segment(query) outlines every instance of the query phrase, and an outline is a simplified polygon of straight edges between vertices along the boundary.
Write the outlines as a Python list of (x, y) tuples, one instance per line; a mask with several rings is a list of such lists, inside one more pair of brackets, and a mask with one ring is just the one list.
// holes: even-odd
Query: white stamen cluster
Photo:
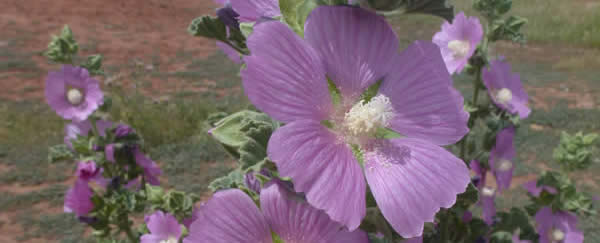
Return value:
[(176, 237), (170, 236), (169, 238), (165, 240), (162, 240), (158, 243), (178, 243), (178, 239), (174, 238)]
[(551, 231), (551, 237), (554, 243), (555, 242), (560, 242), (564, 240), (565, 238), (565, 233), (562, 231), (558, 229), (553, 229), (555, 230)]
[(390, 121), (394, 116), (394, 111), (389, 98), (381, 94), (379, 94), (371, 99), (368, 103), (362, 101), (354, 105), (344, 116), (344, 126), (353, 136), (357, 136), (365, 134), (371, 134), (376, 131), (377, 128), (388, 126)]
[(500, 171), (504, 172), (508, 171), (513, 168), (513, 165), (511, 161), (505, 159), (501, 159), (503, 160), (500, 160), (498, 165), (497, 168)]
[(74, 105), (79, 105), (83, 100), (83, 95), (80, 90), (73, 88), (72, 88), (67, 91), (67, 99), (69, 102), (70, 103)]
[(494, 195), (495, 191), (495, 189), (490, 187), (483, 187), (482, 190), (482, 195), (488, 197), (492, 197)]
[(453, 40), (448, 43), (448, 47), (452, 52), (454, 57), (458, 59), (466, 58), (469, 53), (471, 46), (468, 40)]
[(504, 104), (506, 104), (512, 101), (513, 97), (512, 93), (509, 89), (505, 88), (503, 88), (499, 90), (496, 95), (496, 99), (499, 103)]

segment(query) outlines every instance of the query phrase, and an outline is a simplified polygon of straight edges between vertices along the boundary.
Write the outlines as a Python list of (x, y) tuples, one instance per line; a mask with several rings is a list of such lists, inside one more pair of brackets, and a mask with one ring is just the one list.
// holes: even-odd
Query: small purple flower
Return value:
[(110, 181), (110, 180), (103, 177), (102, 175), (103, 169), (99, 167), (97, 167), (96, 163), (93, 161), (88, 161), (86, 162), (82, 161), (78, 163), (76, 174), (76, 175), (80, 181), (81, 180), (88, 182), (93, 181), (97, 184), (103, 187), (105, 187)]
[(260, 197), (260, 210), (248, 195), (237, 189), (222, 190), (216, 193), (201, 209), (198, 220), (194, 221), (190, 227), (189, 235), (184, 239), (183, 243), (202, 243), (206, 242), (217, 243), (273, 243), (273, 235), (278, 236), (284, 242), (338, 243), (367, 243), (368, 239), (366, 233), (360, 230), (349, 232), (338, 223), (330, 219), (324, 212), (313, 207), (277, 183), (270, 182), (264, 187)]
[(159, 178), (158, 178), (162, 173), (161, 169), (160, 169), (156, 163), (149, 158), (137, 147), (134, 150), (134, 155), (136, 163), (142, 167), (144, 171), (145, 180), (150, 184), (153, 185), (159, 185), (160, 183)]
[(239, 19), (238, 21), (239, 14), (232, 8), (230, 4), (226, 4), (221, 8), (217, 9), (216, 13), (219, 19), (220, 20), (229, 28), (237, 29), (239, 30), (240, 29), (239, 24)]
[(540, 237), (540, 243), (582, 243), (584, 239), (583, 232), (577, 229), (577, 217), (569, 212), (558, 211), (553, 213), (551, 207), (543, 207), (535, 214), (535, 220), (537, 224), (536, 229)]
[(463, 222), (468, 223), (473, 220), (473, 215), (471, 211), (465, 211), (463, 214), (462, 218), (461, 218)]
[(509, 64), (501, 60), (491, 61), (489, 69), (484, 68), (482, 75), (483, 81), (488, 90), (489, 95), (495, 104), (502, 109), (512, 114), (518, 114), (521, 119), (524, 119), (529, 116), (531, 110), (528, 106), (528, 96), (522, 85), (519, 74), (511, 72), (511, 68)]
[(129, 135), (134, 133), (135, 132), (134, 129), (129, 126), (125, 124), (118, 124), (115, 130), (115, 135), (117, 138), (121, 138)]
[[(72, 140), (76, 140), (78, 136), (82, 136), (87, 137), (92, 129), (91, 123), (88, 119), (84, 121), (75, 122), (75, 121), (65, 126), (65, 133), (64, 142), (68, 147), (72, 149)], [(113, 123), (109, 121), (102, 120), (99, 120), (95, 122), (100, 136), (105, 137), (107, 129), (112, 127)]]
[(498, 189), (499, 193), (510, 187), (514, 169), (514, 165), (513, 160), (515, 156), (514, 137), (515, 131), (514, 127), (508, 127), (499, 132), (496, 137), (496, 144), (492, 149), (490, 153), (490, 159), (489, 161), (492, 172), (495, 176)]
[(496, 213), (495, 203), (496, 191), (494, 188), (485, 186), (487, 187), (483, 187), (480, 191), (480, 201), (482, 208), (482, 217), (486, 224), (491, 225), (493, 224), (494, 220), (493, 220)]
[(145, 219), (146, 225), (150, 232), (150, 234), (145, 234), (141, 236), (141, 243), (178, 243), (181, 236), (182, 232), (181, 228), (177, 220), (173, 215), (160, 211), (156, 211), (155, 213), (146, 216)]
[[(308, 202), (351, 230), (356, 229), (366, 214), (366, 189), (367, 183), (384, 216), (397, 232), (405, 238), (421, 236), (425, 222), (432, 222), (436, 213), (443, 207), (451, 207), (456, 201), (456, 195), (465, 191), (470, 180), (468, 169), (462, 161), (440, 146), (456, 143), (467, 133), (468, 113), (463, 110), (463, 98), (452, 86), (452, 80), (446, 69), (438, 47), (431, 43), (417, 42), (401, 53), (397, 53), (399, 40), (384, 18), (364, 9), (345, 6), (319, 6), (309, 15), (305, 27), (305, 39), (300, 37), (280, 21), (268, 21), (255, 26), (254, 31), (248, 38), (248, 45), (251, 55), (243, 58), (248, 67), (241, 72), (244, 89), (251, 102), (258, 108), (286, 125), (276, 130), (268, 142), (268, 156), (276, 164), (281, 175), (291, 178), (297, 191), (305, 193)], [(360, 98), (363, 92), (379, 80), (381, 85), (377, 94), (368, 101)], [(328, 77), (340, 91), (340, 100), (334, 104), (328, 88)], [(400, 134), (402, 138), (386, 139), (376, 134), (386, 127)], [(360, 163), (352, 151), (359, 149), (363, 156)]]
[(93, 196), (93, 192), (89, 186), (87, 181), (80, 179), (76, 181), (75, 185), (66, 192), (64, 204), (64, 212), (71, 213), (75, 213), (77, 217), (86, 216), (94, 207), (91, 198)]
[(551, 194), (555, 194), (558, 192), (557, 191), (554, 187), (548, 186), (542, 186), (538, 187), (537, 184), (537, 180), (533, 180), (523, 184), (523, 188), (524, 188), (532, 195), (536, 197), (539, 197), (542, 191), (546, 191)]
[(114, 149), (115, 145), (113, 144), (109, 144), (104, 147), (105, 156), (106, 160), (110, 162), (116, 162), (114, 155)]
[(255, 192), (260, 194), (261, 188), (261, 184), (259, 180), (255, 176), (253, 171), (246, 173), (244, 177), (244, 182), (247, 188), (248, 188), (254, 191)]
[(80, 121), (86, 120), (88, 116), (92, 114), (103, 102), (103, 94), (100, 88), (98, 81), (90, 77), (88, 71), (83, 68), (76, 67), (69, 65), (63, 65), (61, 70), (57, 72), (50, 72), (46, 79), (46, 85), (45, 94), (47, 103), (62, 117), (67, 120)]
[(483, 37), (483, 29), (478, 18), (474, 17), (467, 17), (462, 11), (456, 15), (451, 24), (447, 21), (444, 22), (441, 27), (441, 31), (437, 33), (433, 36), (433, 42), (440, 47), (441, 52), (448, 71), (451, 75), (456, 72), (459, 73), (463, 70), (469, 59), (474, 53), (478, 45), (481, 41)]

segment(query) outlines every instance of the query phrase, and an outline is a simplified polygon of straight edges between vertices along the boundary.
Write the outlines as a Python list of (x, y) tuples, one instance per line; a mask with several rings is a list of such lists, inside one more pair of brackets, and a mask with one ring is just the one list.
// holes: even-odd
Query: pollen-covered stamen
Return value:
[(79, 105), (83, 100), (83, 96), (82, 92), (78, 89), (74, 88), (70, 88), (67, 92), (67, 99), (69, 102), (70, 103), (74, 105)]
[(454, 57), (457, 58), (465, 58), (469, 53), (471, 46), (468, 40), (453, 40), (448, 43), (448, 47), (452, 52)]
[(488, 197), (492, 197), (495, 193), (495, 189), (490, 187), (483, 187), (482, 190), (482, 195)]
[(509, 89), (505, 88), (501, 88), (496, 94), (496, 99), (499, 103), (504, 104), (506, 104), (512, 101), (513, 97), (512, 93)]
[(172, 236), (170, 237), (169, 238), (165, 240), (162, 240), (158, 243), (177, 243), (178, 241), (179, 240), (175, 237)]
[(505, 159), (501, 159), (498, 164), (497, 167), (498, 170), (504, 172), (508, 171), (513, 168), (513, 165), (511, 161)]
[(555, 229), (551, 231), (551, 236), (552, 242), (560, 242), (564, 240), (565, 238), (565, 233), (562, 231), (558, 229)]
[(394, 110), (388, 97), (384, 95), (380, 94), (371, 99), (368, 103), (361, 101), (354, 105), (344, 116), (344, 127), (354, 136), (366, 135), (374, 133), (378, 128), (388, 126), (390, 121), (395, 116)]

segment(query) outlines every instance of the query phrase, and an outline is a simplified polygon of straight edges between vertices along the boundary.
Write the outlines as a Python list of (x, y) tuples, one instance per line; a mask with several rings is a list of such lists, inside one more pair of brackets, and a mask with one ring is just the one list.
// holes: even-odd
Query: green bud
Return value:
[(81, 64), (80, 66), (87, 69), (91, 76), (92, 75), (102, 75), (105, 73), (102, 69), (102, 59), (103, 59), (102, 55), (98, 54), (94, 55), (92, 55), (87, 57), (86, 61)]

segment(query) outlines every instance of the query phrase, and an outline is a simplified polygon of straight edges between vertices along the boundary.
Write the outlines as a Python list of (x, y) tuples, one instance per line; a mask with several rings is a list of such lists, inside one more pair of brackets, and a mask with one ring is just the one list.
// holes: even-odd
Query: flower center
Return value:
[(482, 190), (482, 195), (488, 197), (492, 197), (494, 195), (495, 191), (495, 189), (490, 187), (483, 187)]
[(504, 159), (502, 159), (497, 167), (498, 170), (503, 172), (510, 171), (508, 170), (512, 169), (513, 165), (511, 161)]
[(395, 114), (389, 98), (381, 94), (379, 94), (371, 99), (369, 102), (361, 101), (354, 105), (344, 116), (344, 126), (353, 136), (357, 136), (373, 134), (378, 128), (388, 126), (390, 121), (394, 116)]
[(512, 93), (509, 89), (505, 88), (501, 88), (497, 93), (496, 96), (497, 101), (502, 104), (506, 104), (510, 102), (512, 99), (513, 98)]
[(67, 99), (71, 104), (75, 105), (79, 105), (83, 100), (83, 95), (81, 91), (77, 89), (73, 88), (72, 88), (67, 91)]
[(468, 41), (464, 40), (453, 40), (448, 43), (448, 47), (452, 52), (454, 57), (459, 59), (467, 57), (468, 54), (471, 47), (470, 43)]
[(162, 240), (158, 243), (178, 243), (178, 239), (176, 237), (172, 236), (169, 237), (169, 238), (165, 240)]
[(565, 239), (565, 233), (562, 231), (558, 229), (554, 229), (551, 233), (551, 237), (554, 243), (555, 242), (559, 242)]

